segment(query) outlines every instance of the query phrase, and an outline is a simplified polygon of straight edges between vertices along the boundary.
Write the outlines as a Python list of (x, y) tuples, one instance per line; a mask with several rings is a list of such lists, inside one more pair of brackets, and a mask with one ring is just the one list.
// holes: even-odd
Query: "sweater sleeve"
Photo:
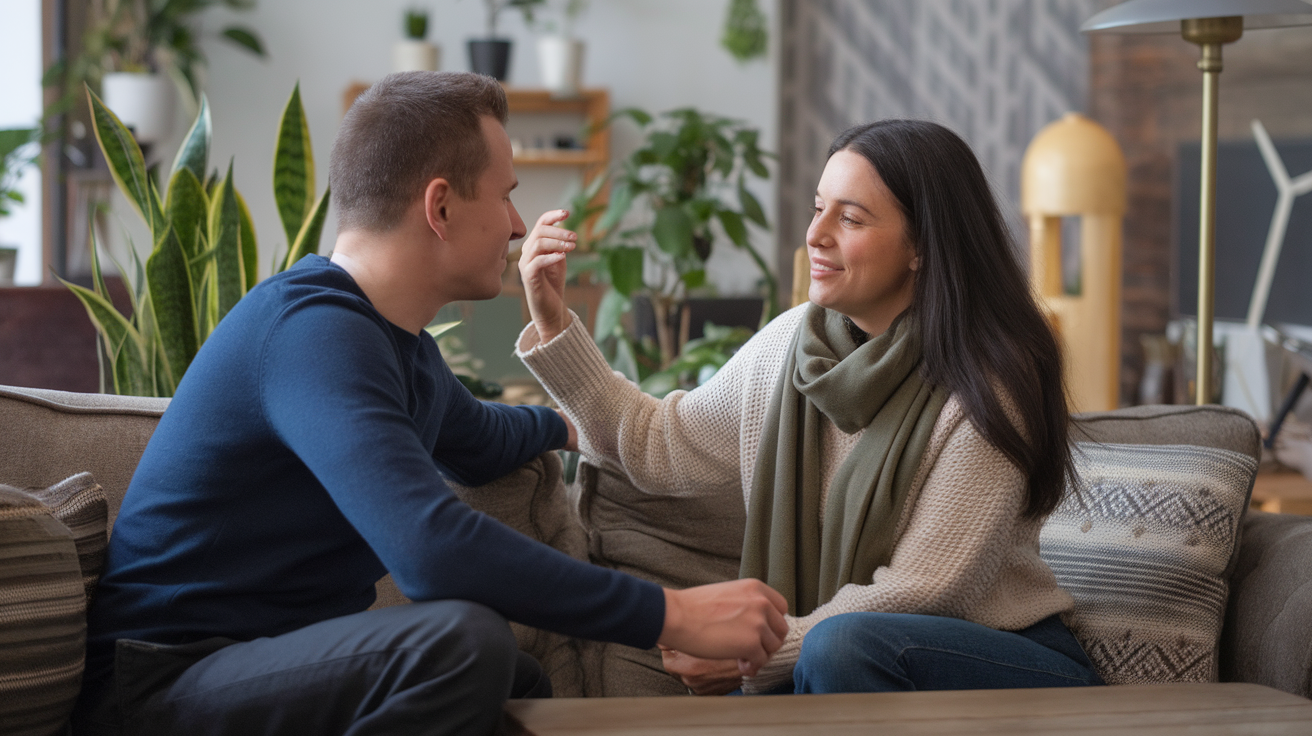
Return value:
[(463, 485), (474, 486), (485, 484), (510, 472), (544, 452), (563, 447), (567, 440), (567, 429), (563, 420), (550, 408), (539, 406), (513, 406), (477, 400), (443, 364), (442, 369), (450, 387), (445, 417), (434, 452), (434, 458)]
[(755, 677), (745, 679), (744, 692), (766, 692), (788, 680), (798, 659), (804, 637), (819, 622), (834, 615), (857, 612), (912, 613), (971, 619), (970, 614), (994, 587), (1021, 518), (1026, 490), (1025, 478), (1018, 468), (981, 436), (970, 422), (961, 420), (959, 404), (948, 403), (955, 412), (955, 424), (929, 472), (887, 566), (877, 568), (870, 584), (847, 584), (831, 600), (804, 617), (789, 617), (789, 630), (785, 642)]
[(482, 603), (511, 620), (569, 635), (646, 647), (654, 645), (664, 624), (664, 595), (658, 585), (584, 563), (526, 537), (461, 502), (443, 480), (406, 407), (405, 377), (384, 328), (366, 314), (334, 304), (314, 304), (287, 309), (269, 332), (263, 346), (259, 380), (260, 400), (271, 430), (315, 476), (339, 510), (379, 558), (405, 595), (415, 600), (462, 599)]

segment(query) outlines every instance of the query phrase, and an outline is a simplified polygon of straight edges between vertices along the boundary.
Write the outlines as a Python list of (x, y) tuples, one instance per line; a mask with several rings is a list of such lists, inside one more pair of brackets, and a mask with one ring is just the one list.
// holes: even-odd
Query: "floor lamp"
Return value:
[(1181, 33), (1184, 39), (1200, 46), (1201, 56), (1197, 66), (1203, 72), (1203, 92), (1200, 200), (1197, 363), (1196, 374), (1196, 404), (1209, 404), (1213, 391), (1212, 382), (1215, 245), (1215, 191), (1218, 77), (1222, 69), (1222, 45), (1239, 40), (1245, 29), (1249, 30), (1312, 24), (1312, 6), (1302, 0), (1130, 0), (1096, 14), (1081, 27), (1082, 32), (1154, 33)]

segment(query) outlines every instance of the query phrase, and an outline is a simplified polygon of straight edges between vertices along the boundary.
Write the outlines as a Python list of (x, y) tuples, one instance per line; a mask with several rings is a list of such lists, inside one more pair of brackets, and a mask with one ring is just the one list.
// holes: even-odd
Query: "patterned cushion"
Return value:
[(1217, 681), (1218, 645), (1227, 600), (1229, 570), (1256, 469), (1253, 457), (1227, 450), (1189, 445), (1134, 445), (1083, 443), (1077, 445), (1076, 464), (1083, 484), (1051, 515), (1041, 534), (1041, 553), (1077, 604), (1067, 621), (1105, 681), (1110, 684)]
[(53, 516), (72, 532), (77, 550), (84, 588), (89, 601), (104, 566), (107, 543), (107, 504), (104, 492), (89, 473), (80, 473), (48, 488), (31, 488), (26, 491), (40, 500), (50, 509)]
[(86, 596), (77, 552), (72, 533), (35, 497), (8, 486), (0, 486), (0, 650), (0, 732), (9, 736), (61, 734), (79, 690), (84, 661), (86, 626), (85, 616)]

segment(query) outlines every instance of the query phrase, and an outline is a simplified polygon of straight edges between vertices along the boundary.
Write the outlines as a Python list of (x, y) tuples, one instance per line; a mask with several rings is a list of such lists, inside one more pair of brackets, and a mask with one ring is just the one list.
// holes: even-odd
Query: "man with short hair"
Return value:
[[(518, 652), (506, 619), (565, 634), (646, 648), (658, 644), (702, 657), (737, 658), (752, 673), (778, 648), (787, 630), (783, 598), (759, 581), (742, 580), (676, 591), (576, 560), (521, 535), (457, 500), (441, 473), (470, 485), (486, 483), (544, 452), (576, 442), (565, 418), (543, 407), (511, 407), (477, 401), (458, 383), (423, 329), (446, 303), (497, 296), (510, 240), (525, 236), (525, 227), (509, 198), (515, 186), (504, 93), (490, 77), (417, 72), (388, 76), (363, 95), (347, 114), (333, 148), (330, 178), (340, 229), (331, 260), (312, 255), (256, 287), (226, 316), (192, 363), (140, 461), (113, 531), (106, 569), (90, 612), (86, 685), (74, 725), (80, 733), (279, 734), (490, 733), (506, 698), (549, 695), (550, 685), (533, 658)], [(388, 572), (414, 604), (370, 611), (375, 582)], [(563, 214), (546, 213), (529, 239), (574, 237), (552, 226)]]

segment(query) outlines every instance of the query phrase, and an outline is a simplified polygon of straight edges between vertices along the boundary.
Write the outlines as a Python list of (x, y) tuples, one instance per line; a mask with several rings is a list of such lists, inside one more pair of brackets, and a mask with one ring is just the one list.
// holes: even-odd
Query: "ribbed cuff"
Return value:
[(799, 658), (802, 642), (810, 627), (803, 624), (802, 620), (788, 615), (789, 631), (782, 645), (767, 663), (755, 676), (744, 678), (742, 687), (744, 694), (760, 694), (768, 692), (791, 680), (795, 666)]
[(554, 399), (569, 412), (570, 408), (580, 408), (577, 403), (568, 400), (573, 397), (583, 397), (604, 387), (615, 380), (614, 373), (597, 347), (581, 319), (571, 311), (571, 322), (563, 332), (545, 344), (539, 343), (536, 327), (531, 323), (525, 327), (517, 341), (515, 355), (520, 358)]

